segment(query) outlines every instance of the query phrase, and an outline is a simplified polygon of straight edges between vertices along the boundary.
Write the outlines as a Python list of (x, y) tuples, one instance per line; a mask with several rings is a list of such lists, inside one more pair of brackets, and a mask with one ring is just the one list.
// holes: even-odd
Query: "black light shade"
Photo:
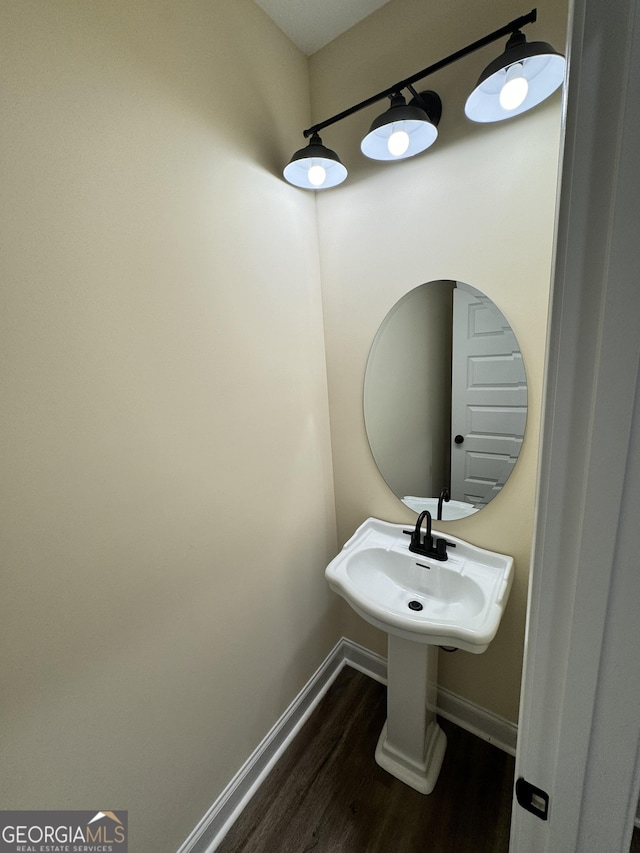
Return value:
[(318, 133), (314, 133), (311, 137), (309, 144), (304, 148), (296, 151), (283, 171), (284, 178), (292, 185), (306, 189), (318, 190), (333, 187), (343, 182), (347, 176), (347, 170), (335, 152), (323, 145)]
[(467, 117), (476, 122), (496, 122), (521, 114), (542, 102), (560, 87), (564, 79), (565, 69), (565, 58), (545, 42), (527, 42), (523, 34), (518, 31), (512, 34), (507, 43), (504, 53), (488, 65), (482, 73), (474, 90), (466, 101), (465, 110)]
[(381, 161), (387, 161), (403, 159), (413, 156), (423, 151), (435, 142), (438, 134), (437, 127), (441, 114), (442, 108), (439, 96), (433, 91), (421, 93), (408, 104), (401, 93), (395, 93), (391, 98), (391, 105), (386, 111), (375, 119), (361, 144), (361, 150), (369, 158)]

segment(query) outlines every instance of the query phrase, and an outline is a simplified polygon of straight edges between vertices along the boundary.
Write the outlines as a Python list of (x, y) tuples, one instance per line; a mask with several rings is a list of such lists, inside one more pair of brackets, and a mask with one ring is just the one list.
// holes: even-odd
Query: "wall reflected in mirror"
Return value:
[(527, 383), (521, 353), (514, 333), (501, 311), (484, 293), (469, 285), (458, 281), (442, 280), (425, 283), (403, 296), (389, 311), (375, 336), (368, 359), (364, 384), (364, 416), (369, 445), (381, 474), (395, 495), (416, 513), (428, 508), (434, 519), (450, 520), (475, 513), (498, 495), (515, 466), (523, 443), (527, 413)]

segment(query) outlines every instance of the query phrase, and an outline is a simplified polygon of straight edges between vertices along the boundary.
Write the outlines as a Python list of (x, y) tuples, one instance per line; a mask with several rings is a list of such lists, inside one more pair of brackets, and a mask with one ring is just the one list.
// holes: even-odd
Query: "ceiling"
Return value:
[(255, 0), (284, 33), (296, 44), (305, 55), (309, 56), (384, 5), (389, 0)]

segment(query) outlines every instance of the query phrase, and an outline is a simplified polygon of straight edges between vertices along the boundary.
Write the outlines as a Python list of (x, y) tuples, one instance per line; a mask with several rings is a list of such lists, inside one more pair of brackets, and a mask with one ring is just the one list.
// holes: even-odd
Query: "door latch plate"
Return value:
[(548, 820), (549, 802), (549, 797), (548, 793), (526, 781), (524, 778), (519, 778), (515, 786), (516, 798), (520, 806), (543, 820)]

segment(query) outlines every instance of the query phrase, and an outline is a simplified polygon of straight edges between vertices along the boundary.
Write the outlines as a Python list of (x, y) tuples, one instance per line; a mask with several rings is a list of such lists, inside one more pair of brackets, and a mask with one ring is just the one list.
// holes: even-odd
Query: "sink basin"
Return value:
[[(447, 502), (443, 502), (442, 507), (442, 521), (454, 520), (466, 517), (477, 512), (479, 508), (470, 503), (452, 499)], [(404, 504), (418, 514), (424, 510), (428, 510), (431, 514), (434, 521), (437, 517), (438, 505), (438, 498), (431, 498), (411, 496), (406, 496), (401, 499)]]
[(433, 531), (434, 536), (446, 537), (448, 560), (441, 562), (408, 551), (410, 526), (394, 524), (371, 518), (362, 524), (326, 569), (326, 577), (332, 589), (343, 597), (362, 618), (391, 635), (421, 643), (456, 647), (474, 653), (483, 653), (496, 634), (509, 595), (513, 577), (513, 558), (476, 547), (460, 539)]

